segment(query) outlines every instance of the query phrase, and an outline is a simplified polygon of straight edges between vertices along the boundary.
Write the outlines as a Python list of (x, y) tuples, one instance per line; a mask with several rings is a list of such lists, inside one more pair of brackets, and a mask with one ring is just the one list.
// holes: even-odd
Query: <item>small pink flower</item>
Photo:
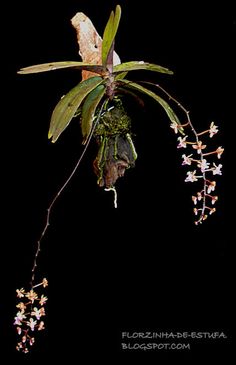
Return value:
[(17, 329), (18, 336), (19, 335), (23, 332), (22, 331), (21, 327), (17, 327), (16, 329)]
[(24, 289), (24, 288), (19, 289), (21, 290), (17, 289), (16, 291), (17, 293), (17, 297), (20, 298), (24, 297), (25, 290)]
[(207, 189), (207, 193), (210, 194), (212, 190), (213, 192), (215, 190), (216, 182), (214, 181), (210, 181)]
[(33, 304), (35, 299), (36, 300), (38, 297), (37, 293), (32, 289), (27, 293), (25, 295)]
[(202, 198), (202, 193), (201, 192), (197, 192), (197, 198), (199, 202)]
[(183, 160), (182, 165), (191, 165), (192, 161), (191, 157), (193, 155), (191, 154), (187, 156), (184, 154), (182, 156)]
[(218, 196), (212, 196), (211, 199), (212, 199), (211, 202), (213, 206), (218, 199)]
[(14, 318), (20, 320), (21, 321), (25, 319), (26, 317), (24, 313), (25, 312), (19, 311), (21, 312), (17, 312), (17, 316)]
[(20, 309), (22, 313), (25, 311), (26, 307), (26, 305), (22, 302), (21, 302), (17, 305), (15, 306)]
[(188, 171), (187, 173), (187, 176), (185, 180), (185, 182), (194, 182), (198, 180), (197, 176), (195, 176), (196, 172), (196, 170), (192, 171)]
[(187, 147), (187, 143), (186, 140), (188, 136), (183, 137), (185, 138), (179, 137), (176, 139), (180, 142), (179, 143), (177, 146), (177, 148), (185, 148)]
[(16, 349), (19, 351), (19, 350), (23, 348), (22, 342), (18, 342), (20, 343), (17, 343)]
[(35, 327), (37, 323), (37, 321), (34, 321), (33, 318), (30, 318), (28, 322), (27, 320), (27, 325), (29, 326), (32, 331), (34, 331)]
[(197, 166), (201, 169), (202, 173), (203, 172), (209, 168), (210, 163), (208, 163), (206, 159), (202, 159), (198, 164)]
[(48, 281), (45, 277), (42, 281), (43, 286), (44, 288), (48, 286)]
[(195, 215), (198, 215), (198, 209), (196, 208), (193, 209)]
[(41, 320), (38, 326), (38, 331), (45, 329), (44, 324), (43, 320), (42, 322)]
[(22, 325), (21, 320), (19, 318), (15, 317), (15, 320), (13, 324), (16, 325)]
[(22, 313), (24, 312), (18, 312), (15, 318), (14, 318), (15, 320), (13, 324), (16, 325), (21, 326), (22, 324), (22, 320), (23, 320), (27, 317)]
[(220, 145), (220, 147), (218, 147), (216, 151), (218, 159), (220, 159), (223, 152), (224, 152), (224, 147), (223, 149)]
[(212, 170), (213, 175), (222, 175), (221, 168), (222, 168), (222, 164), (219, 164), (218, 166), (214, 163), (213, 162), (214, 168)]
[(31, 313), (31, 315), (36, 317), (37, 320), (39, 320), (41, 316), (41, 312), (40, 311), (37, 307), (34, 307), (34, 309)]
[(44, 304), (45, 304), (48, 299), (46, 296), (42, 295), (41, 296), (39, 303), (42, 307)]
[(210, 138), (212, 138), (218, 131), (218, 126), (215, 125), (213, 121), (210, 125), (209, 134), (210, 132)]
[(45, 316), (45, 308), (43, 307), (42, 306), (39, 310), (40, 316)]
[(197, 150), (197, 153), (200, 154), (202, 149), (205, 149), (206, 147), (206, 145), (204, 145), (203, 146), (202, 141), (198, 141), (197, 144), (192, 145), (192, 148)]
[(174, 131), (177, 135), (178, 132), (178, 124), (176, 122), (172, 122), (170, 125), (170, 126)]
[(33, 338), (32, 336), (29, 341), (30, 346), (32, 346), (34, 344), (35, 340), (34, 336)]

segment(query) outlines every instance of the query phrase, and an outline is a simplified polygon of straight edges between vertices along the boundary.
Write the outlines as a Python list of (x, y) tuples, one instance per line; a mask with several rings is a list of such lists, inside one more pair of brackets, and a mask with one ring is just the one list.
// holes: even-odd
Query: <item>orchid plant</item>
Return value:
[[(114, 65), (114, 44), (121, 16), (121, 8), (118, 4), (111, 13), (103, 34), (101, 64), (73, 61), (51, 62), (22, 68), (18, 74), (30, 74), (63, 69), (67, 68), (92, 72), (90, 76), (80, 82), (64, 96), (59, 101), (52, 113), (48, 135), (49, 140), (55, 143), (74, 118), (80, 118), (82, 137), (83, 151), (74, 169), (64, 184), (52, 200), (47, 210), (46, 224), (37, 243), (37, 248), (32, 270), (31, 290), (27, 292), (22, 289), (17, 291), (17, 297), (29, 298), (30, 304), (21, 302), (16, 306), (19, 310), (14, 323), (17, 327), (18, 334), (22, 336), (22, 327), (26, 324), (21, 341), (17, 344), (17, 349), (28, 353), (28, 342), (31, 346), (34, 341), (28, 333), (38, 326), (38, 330), (43, 328), (42, 322), (35, 324), (44, 313), (43, 306), (46, 300), (44, 295), (39, 301), (41, 308), (33, 307), (32, 303), (39, 298), (36, 293), (33, 298), (34, 289), (38, 286), (34, 284), (36, 267), (41, 243), (49, 225), (49, 220), (52, 207), (76, 171), (93, 137), (98, 145), (98, 152), (93, 164), (98, 185), (114, 192), (114, 206), (117, 207), (117, 195), (115, 184), (118, 178), (124, 175), (127, 168), (134, 167), (137, 155), (133, 141), (131, 120), (122, 102), (122, 95), (129, 93), (135, 97), (140, 94), (144, 94), (150, 97), (164, 109), (170, 122), (170, 126), (177, 136), (177, 148), (188, 152), (182, 155), (182, 164), (190, 168), (187, 172), (185, 182), (198, 182), (202, 185), (192, 197), (194, 205), (195, 225), (202, 223), (208, 216), (215, 212), (215, 206), (218, 196), (212, 194), (216, 186), (215, 175), (221, 175), (222, 164), (217, 164), (212, 157), (220, 159), (224, 150), (221, 146), (208, 151), (207, 138), (211, 138), (218, 132), (218, 128), (213, 121), (206, 130), (198, 132), (192, 124), (189, 111), (172, 96), (158, 84), (147, 82), (135, 82), (127, 79), (127, 74), (132, 71), (141, 70), (163, 73), (170, 75), (174, 73), (162, 66), (142, 61), (136, 61), (126, 62)], [(184, 114), (183, 124), (176, 113), (177, 109)], [(27, 318), (26, 309), (28, 305), (32, 307)], [(159, 90), (160, 95), (153, 91), (153, 87)]]

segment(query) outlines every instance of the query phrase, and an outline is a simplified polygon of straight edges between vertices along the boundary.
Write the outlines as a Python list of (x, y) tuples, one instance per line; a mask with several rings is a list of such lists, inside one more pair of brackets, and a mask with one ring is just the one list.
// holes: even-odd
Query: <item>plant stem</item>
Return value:
[(34, 285), (35, 275), (39, 253), (41, 250), (41, 242), (45, 235), (47, 231), (50, 224), (50, 218), (52, 209), (60, 195), (64, 190), (74, 175), (80, 164), (86, 152), (91, 140), (92, 136), (97, 125), (99, 121), (105, 104), (107, 100), (106, 98), (101, 106), (101, 107), (96, 120), (91, 131), (87, 141), (81, 154), (75, 166), (70, 174), (64, 183), (58, 191), (52, 200), (47, 210), (46, 221), (46, 222), (43, 229), (37, 242), (36, 251), (34, 257), (33, 265), (31, 273), (32, 273), (30, 285), (32, 289)]

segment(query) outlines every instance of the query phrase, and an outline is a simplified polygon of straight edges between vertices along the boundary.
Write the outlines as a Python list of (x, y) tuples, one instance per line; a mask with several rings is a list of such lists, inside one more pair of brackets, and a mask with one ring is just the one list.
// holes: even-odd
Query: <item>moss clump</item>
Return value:
[(131, 126), (131, 118), (127, 115), (120, 99), (114, 99), (111, 106), (107, 105), (107, 107), (100, 119), (94, 133), (97, 143), (99, 147), (97, 156), (93, 163), (94, 171), (98, 178), (97, 182), (99, 186), (104, 186), (107, 188), (113, 187), (119, 177), (122, 177), (127, 169), (135, 166), (135, 161), (137, 156), (133, 142), (130, 134)]
[(131, 118), (127, 115), (122, 103), (120, 99), (114, 98), (111, 106), (107, 105), (106, 109), (102, 115), (96, 128), (95, 127), (94, 136), (97, 137), (103, 136), (104, 137), (109, 137), (117, 135), (124, 135), (130, 132), (131, 126)]

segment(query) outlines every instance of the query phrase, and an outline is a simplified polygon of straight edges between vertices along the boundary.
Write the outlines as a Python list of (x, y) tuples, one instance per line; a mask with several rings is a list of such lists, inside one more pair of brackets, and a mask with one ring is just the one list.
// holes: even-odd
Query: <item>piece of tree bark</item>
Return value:
[[(81, 57), (83, 62), (91, 63), (96, 64), (102, 64), (102, 39), (96, 30), (93, 24), (89, 18), (82, 12), (78, 12), (71, 20), (71, 22), (76, 31), (77, 35), (77, 39), (79, 47), (79, 54)], [(82, 70), (82, 81), (88, 78), (97, 75), (90, 71)], [(114, 52), (113, 62), (115, 66), (116, 65), (121, 63), (120, 59), (116, 52)]]

